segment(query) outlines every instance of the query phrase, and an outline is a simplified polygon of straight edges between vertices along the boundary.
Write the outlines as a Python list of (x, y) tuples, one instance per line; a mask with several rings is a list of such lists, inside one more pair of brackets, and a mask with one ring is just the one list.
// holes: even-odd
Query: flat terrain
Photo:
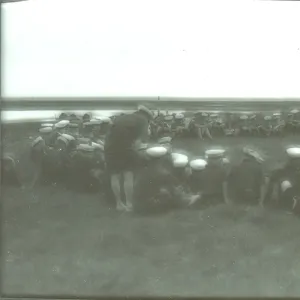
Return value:
[[(98, 296), (102, 295), (185, 296), (300, 296), (300, 219), (290, 215), (256, 208), (218, 206), (202, 211), (176, 211), (165, 215), (152, 217), (142, 217), (116, 212), (107, 208), (99, 195), (88, 195), (75, 193), (59, 187), (40, 187), (31, 192), (5, 187), (2, 191), (2, 259), (1, 276), (3, 292), (7, 295)], [(239, 149), (248, 140), (241, 138), (226, 139), (222, 138), (212, 142), (192, 140), (176, 142), (176, 147), (184, 149), (195, 155), (211, 145), (222, 145), (229, 148), (229, 157), (233, 160), (239, 159)], [(267, 157), (266, 170), (280, 163), (284, 158), (283, 146), (299, 141), (299, 137), (282, 139), (277, 138), (263, 139), (250, 139), (251, 143), (262, 149)], [(12, 142), (13, 133), (5, 142), (4, 148), (22, 154), (26, 149), (30, 139), (22, 133), (18, 142)], [(30, 163), (21, 161), (29, 168), (22, 173), (30, 172)]]

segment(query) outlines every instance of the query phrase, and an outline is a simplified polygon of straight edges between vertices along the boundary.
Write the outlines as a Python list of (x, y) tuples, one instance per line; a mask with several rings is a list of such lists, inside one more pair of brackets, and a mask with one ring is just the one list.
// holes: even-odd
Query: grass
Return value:
[[(162, 216), (142, 217), (119, 213), (108, 209), (99, 195), (86, 195), (54, 187), (40, 187), (31, 192), (6, 187), (2, 191), (2, 290), (4, 294), (9, 295), (95, 296), (223, 296), (300, 296), (300, 259), (298, 255), (300, 247), (300, 226), (299, 219), (291, 215), (261, 209), (222, 205), (202, 211), (176, 211)], [(213, 141), (177, 141), (175, 147), (189, 151), (193, 155), (197, 155), (207, 147), (214, 145), (228, 147), (230, 159), (235, 160), (239, 158), (239, 148), (248, 143), (245, 138), (223, 139)], [(262, 149), (268, 158), (265, 168), (267, 170), (284, 161), (284, 146), (293, 142), (293, 138), (251, 139), (251, 143)], [(29, 142), (28, 136), (22, 135), (22, 139), (12, 145), (12, 139), (6, 141), (5, 148), (21, 155)]]

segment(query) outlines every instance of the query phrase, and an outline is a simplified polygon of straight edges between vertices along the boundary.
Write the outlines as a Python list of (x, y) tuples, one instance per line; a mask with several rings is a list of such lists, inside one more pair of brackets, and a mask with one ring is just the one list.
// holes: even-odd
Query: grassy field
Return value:
[[(300, 296), (300, 239), (300, 220), (293, 216), (281, 213), (254, 208), (227, 206), (222, 205), (202, 211), (176, 211), (162, 216), (142, 217), (116, 212), (107, 208), (100, 196), (80, 194), (57, 187), (40, 187), (31, 192), (5, 187), (2, 191), (2, 263), (1, 270), (2, 290), (5, 295), (99, 296), (172, 296)], [(240, 148), (250, 141), (242, 138), (222, 139), (212, 141), (203, 141), (191, 140), (175, 142), (175, 147), (189, 151), (193, 155), (201, 154), (205, 148), (213, 145), (227, 147), (232, 160), (239, 160)], [(255, 145), (263, 150), (268, 159), (265, 165), (266, 171), (284, 161), (284, 145), (297, 142), (296, 138), (250, 139), (251, 144)], [(27, 166), (24, 177), (30, 172), (30, 162), (23, 162), (27, 156), (23, 154), (30, 141), (29, 134), (21, 133), (17, 142), (15, 132), (5, 139), (4, 148), (21, 156), (22, 166)]]

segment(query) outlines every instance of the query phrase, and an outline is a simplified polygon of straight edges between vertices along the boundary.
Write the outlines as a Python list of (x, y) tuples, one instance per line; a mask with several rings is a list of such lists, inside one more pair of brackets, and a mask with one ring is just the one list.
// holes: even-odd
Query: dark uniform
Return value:
[(160, 155), (150, 159), (146, 167), (140, 170), (139, 174), (136, 181), (134, 191), (133, 205), (135, 213), (144, 214), (149, 214), (166, 212), (168, 210), (175, 207), (174, 190), (172, 175), (172, 161), (165, 148), (159, 147), (166, 150), (160, 154)]
[(268, 188), (265, 199), (266, 204), (272, 205), (287, 211), (291, 211), (297, 214), (300, 214), (300, 203), (299, 199), (300, 195), (300, 158), (293, 157), (295, 158), (290, 158), (289, 162), (282, 168), (276, 170), (272, 172)]
[[(113, 123), (109, 129), (105, 138), (104, 152), (107, 171), (110, 177), (111, 185), (110, 183), (116, 202), (116, 210), (131, 211), (132, 207), (134, 186), (134, 181), (136, 170), (138, 166), (138, 149), (141, 143), (147, 141), (149, 137), (149, 123), (153, 116), (152, 112), (144, 106), (139, 106), (138, 111), (132, 114), (126, 114), (116, 117)], [(126, 205), (122, 202), (121, 191), (123, 187)]]
[(232, 168), (229, 174), (228, 179), (229, 190), (233, 200), (236, 203), (259, 204), (261, 201), (261, 190), (264, 183), (264, 178), (262, 166), (255, 158), (247, 155), (239, 165)]
[(228, 202), (227, 185), (227, 171), (226, 167), (224, 163), (224, 155), (223, 157), (225, 151), (220, 149), (221, 150), (207, 150), (206, 155), (208, 162), (206, 166), (201, 175), (202, 192), (203, 194), (201, 201), (202, 205), (206, 206), (209, 205), (221, 203)]
[(188, 160), (189, 162), (188, 156), (178, 153), (172, 153), (173, 165), (173, 167), (172, 174), (177, 182), (178, 189), (179, 189), (184, 193), (190, 193), (190, 190), (188, 182), (189, 177), (188, 166)]
[(69, 183), (75, 189), (87, 192), (95, 192), (99, 190), (104, 184), (105, 163), (104, 160), (103, 150), (102, 146), (95, 143), (89, 144), (81, 144), (79, 145), (69, 153), (69, 162), (67, 166)]
[[(185, 192), (182, 188), (182, 181), (174, 173), (174, 167), (179, 166), (179, 160), (176, 164), (169, 154), (167, 149), (163, 147), (157, 147), (158, 154), (151, 157), (151, 155), (156, 154), (154, 148), (147, 149), (146, 151), (150, 157), (147, 166), (141, 170), (137, 179), (134, 192), (134, 211), (141, 214), (145, 214), (162, 213), (174, 209), (189, 206), (198, 200), (199, 195), (191, 195)], [(151, 149), (155, 153), (147, 152)]]
[(138, 112), (136, 113), (130, 114), (117, 117), (111, 127), (106, 136), (104, 150), (107, 167), (110, 173), (117, 173), (128, 170), (133, 171), (136, 165), (136, 156), (133, 147), (134, 142), (138, 139), (145, 141), (148, 136), (148, 129), (149, 123), (147, 118), (142, 113)]
[(56, 142), (58, 134), (57, 132), (52, 130), (52, 128), (47, 127), (39, 129), (42, 135), (36, 138), (32, 144), (31, 151), (31, 158), (35, 165), (35, 172), (33, 181), (30, 187), (34, 187), (37, 181), (43, 178), (44, 182), (51, 182), (56, 181), (58, 174), (61, 174), (62, 161), (59, 159), (60, 155), (59, 151), (56, 147)]
[(188, 179), (188, 183), (190, 188), (193, 193), (202, 193), (203, 189), (203, 172), (207, 164), (207, 163), (205, 160), (201, 159), (194, 159), (196, 160), (192, 160), (190, 163), (191, 172)]
[(185, 123), (185, 119), (184, 114), (175, 114), (173, 122), (171, 125), (171, 127), (172, 131), (175, 136), (180, 136), (185, 133), (186, 133)]

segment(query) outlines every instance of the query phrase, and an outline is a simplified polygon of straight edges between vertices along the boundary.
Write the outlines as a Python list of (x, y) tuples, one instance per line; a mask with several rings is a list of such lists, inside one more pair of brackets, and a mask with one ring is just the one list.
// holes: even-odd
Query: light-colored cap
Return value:
[(259, 152), (259, 151), (247, 146), (245, 147), (243, 147), (243, 153), (250, 156), (254, 158), (259, 162), (261, 163), (265, 160), (264, 159), (260, 153)]
[(208, 162), (203, 159), (196, 159), (191, 161), (190, 162), (190, 167), (194, 170), (204, 170), (207, 164), (207, 163)]
[(205, 153), (206, 157), (211, 158), (218, 158), (223, 157), (223, 156), (225, 152), (225, 150), (223, 149), (209, 149), (211, 150), (206, 150)]
[(166, 144), (171, 143), (172, 139), (171, 137), (163, 137), (159, 139), (158, 142), (160, 144)]
[(60, 136), (68, 140), (68, 141), (72, 141), (76, 139), (71, 135), (67, 134), (61, 134)]
[(98, 116), (94, 118), (103, 122), (101, 123), (111, 123), (112, 122), (111, 118), (105, 116), (101, 117), (102, 116)]
[(161, 157), (167, 154), (168, 150), (164, 147), (160, 146), (155, 146), (157, 147), (152, 147), (147, 149), (146, 152), (150, 157), (154, 157), (157, 158)]
[(44, 141), (42, 137), (40, 136), (36, 138), (32, 143), (32, 147), (34, 147), (40, 143)]
[(173, 118), (173, 115), (167, 115), (165, 116), (164, 117), (165, 122), (166, 121), (170, 121), (173, 120), (174, 116)]
[(83, 125), (83, 127), (92, 126), (93, 124), (92, 123), (88, 121), (89, 122), (84, 122)]
[(223, 163), (225, 164), (229, 164), (230, 162), (231, 161), (227, 158), (225, 156), (222, 160)]
[(153, 116), (153, 115), (152, 111), (145, 106), (143, 105), (139, 105), (138, 107), (138, 111), (140, 111), (146, 113), (152, 120)]
[(60, 121), (54, 125), (56, 128), (65, 128), (68, 124), (69, 126), (70, 121), (68, 120), (62, 120)]
[(294, 158), (300, 158), (300, 147), (292, 147), (287, 149), (286, 150), (286, 151), (289, 157)]
[(77, 150), (82, 151), (88, 152), (92, 152), (96, 149), (92, 146), (87, 144), (80, 144), (77, 146)]
[(43, 134), (47, 133), (51, 133), (53, 130), (53, 128), (52, 127), (43, 127), (39, 129), (40, 134), (41, 133), (45, 133)]
[(279, 112), (275, 113), (273, 113), (273, 116), (277, 117), (283, 115)]
[(173, 166), (176, 168), (183, 168), (187, 166), (189, 160), (187, 156), (183, 154), (177, 153), (172, 153)]
[(296, 114), (300, 111), (298, 109), (294, 109), (292, 110), (291, 111), (292, 114)]
[(69, 128), (78, 128), (79, 127), (77, 123), (70, 123), (69, 126)]
[(89, 121), (90, 125), (101, 125), (102, 124), (102, 120), (97, 119), (93, 118), (95, 119), (92, 119)]
[(241, 115), (240, 118), (242, 120), (247, 120), (248, 119), (248, 115)]
[(63, 143), (68, 144), (70, 142), (75, 140), (76, 139), (72, 136), (67, 134), (64, 134), (60, 135), (57, 139), (58, 141), (62, 141)]
[(45, 123), (41, 124), (41, 127), (53, 127), (53, 124), (51, 123)]
[(140, 143), (142, 144), (138, 145), (137, 150), (139, 151), (146, 150), (148, 148), (148, 144), (144, 143)]
[(175, 119), (177, 120), (181, 120), (184, 119), (184, 114), (180, 113), (179, 113), (175, 115)]
[(90, 143), (93, 144), (90, 146), (94, 147), (94, 149), (100, 150), (104, 151), (104, 146), (100, 144), (94, 142)]

